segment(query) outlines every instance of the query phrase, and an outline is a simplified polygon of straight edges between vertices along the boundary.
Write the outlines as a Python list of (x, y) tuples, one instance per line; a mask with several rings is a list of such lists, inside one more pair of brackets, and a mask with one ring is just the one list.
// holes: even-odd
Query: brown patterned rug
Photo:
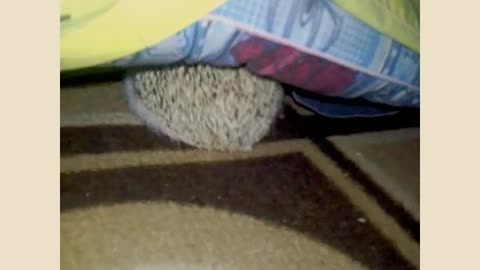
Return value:
[(345, 167), (339, 155), (325, 137), (330, 135), (415, 126), (419, 123), (408, 113), (387, 118), (356, 120), (333, 120), (315, 116), (292, 105), (287, 108), (268, 137), (250, 152), (226, 153), (200, 151), (159, 138), (149, 132), (129, 113), (122, 99), (118, 82), (82, 87), (65, 87), (61, 93), (61, 269), (417, 269), (419, 265), (418, 224), (386, 196), (365, 179), (360, 170)]

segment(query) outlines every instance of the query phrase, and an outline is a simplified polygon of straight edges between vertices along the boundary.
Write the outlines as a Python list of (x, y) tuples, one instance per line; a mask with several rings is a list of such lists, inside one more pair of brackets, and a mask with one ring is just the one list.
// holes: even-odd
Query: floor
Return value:
[(328, 138), (345, 156), (366, 172), (375, 183), (380, 186), (396, 201), (400, 204), (419, 222), (420, 212), (420, 156), (420, 132), (419, 128), (404, 129), (389, 131), (364, 133), (345, 136), (333, 136)]
[(386, 269), (419, 269), (419, 124), (416, 114), (410, 112), (379, 119), (331, 119), (319, 117), (287, 101), (286, 108), (269, 135), (250, 152), (226, 153), (200, 151), (151, 134), (136, 117), (130, 114), (121, 94), (121, 84), (116, 82), (61, 87), (61, 266), (68, 269), (151, 269), (162, 267), (177, 269)]

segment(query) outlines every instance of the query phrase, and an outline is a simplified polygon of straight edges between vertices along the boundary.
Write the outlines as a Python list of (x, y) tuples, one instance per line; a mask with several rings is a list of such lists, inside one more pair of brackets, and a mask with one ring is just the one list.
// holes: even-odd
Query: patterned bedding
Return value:
[(399, 107), (420, 107), (420, 63), (418, 54), (389, 37), (375, 30), (337, 6), (332, 1), (324, 0), (230, 0), (204, 18), (153, 46), (114, 62), (110, 65), (123, 67), (140, 66), (155, 66), (179, 63), (204, 63), (218, 66), (231, 67), (244, 66), (253, 73), (264, 76), (307, 90), (327, 96), (346, 98), (361, 98), (373, 102)]

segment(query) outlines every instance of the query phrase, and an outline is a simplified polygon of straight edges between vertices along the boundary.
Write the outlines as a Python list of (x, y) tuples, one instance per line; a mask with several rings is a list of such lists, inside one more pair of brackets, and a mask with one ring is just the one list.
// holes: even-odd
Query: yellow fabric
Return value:
[(420, 52), (420, 0), (333, 0), (337, 5), (378, 31), (389, 36), (418, 53)]
[(227, 0), (102, 0), (61, 0), (61, 55), (60, 59), (62, 71), (94, 66), (118, 59), (155, 44), (201, 18)]

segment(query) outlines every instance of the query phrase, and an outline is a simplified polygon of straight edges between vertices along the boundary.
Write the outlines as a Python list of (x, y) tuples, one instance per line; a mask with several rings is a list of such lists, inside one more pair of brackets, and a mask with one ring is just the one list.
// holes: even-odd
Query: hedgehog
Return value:
[(243, 68), (222, 68), (205, 65), (181, 65), (147, 70), (132, 71), (126, 76), (124, 91), (131, 110), (151, 129), (160, 134), (168, 136), (171, 140), (180, 142), (201, 149), (223, 151), (244, 151), (251, 150), (253, 145), (260, 141), (269, 131), (282, 107), (284, 95), (282, 87), (279, 83), (253, 74)]

